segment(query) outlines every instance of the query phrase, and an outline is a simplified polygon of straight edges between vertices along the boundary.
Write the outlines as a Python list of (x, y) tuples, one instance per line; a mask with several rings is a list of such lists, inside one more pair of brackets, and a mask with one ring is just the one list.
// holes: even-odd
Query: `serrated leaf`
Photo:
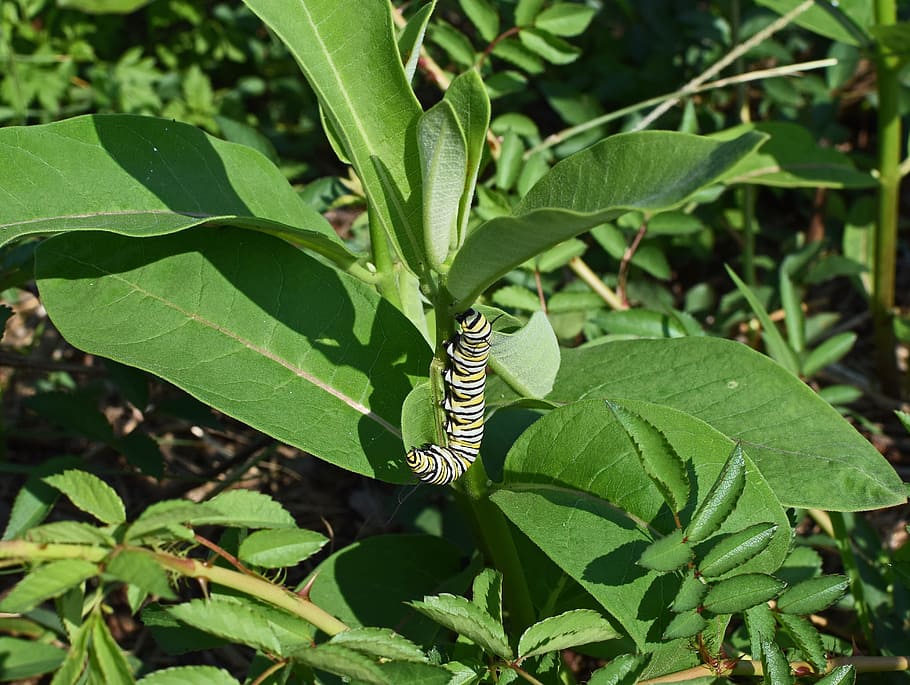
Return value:
[(819, 612), (830, 606), (841, 598), (847, 590), (849, 582), (846, 577), (838, 575), (828, 575), (802, 581), (790, 587), (780, 595), (777, 601), (777, 610), (785, 614), (806, 615)]
[(588, 685), (634, 685), (648, 663), (648, 655), (623, 654), (611, 660), (609, 664), (595, 671), (588, 682)]
[(576, 36), (584, 32), (596, 13), (596, 9), (588, 5), (564, 2), (558, 2), (540, 12), (534, 20), (534, 26), (555, 35), (566, 37)]
[(88, 513), (104, 523), (113, 524), (119, 524), (126, 520), (125, 508), (121, 499), (112, 488), (99, 478), (85, 471), (70, 469), (62, 473), (45, 477), (44, 481), (59, 490), (79, 509)]
[(827, 665), (825, 652), (819, 632), (806, 620), (801, 617), (779, 613), (774, 616), (778, 623), (791, 638), (806, 658), (814, 667), (818, 671), (823, 672)]
[(698, 576), (691, 572), (686, 575), (675, 597), (671, 609), (672, 611), (678, 613), (695, 609), (700, 606), (709, 588)]
[(424, 663), (428, 660), (422, 650), (413, 642), (389, 629), (372, 627), (360, 627), (347, 630), (337, 634), (330, 639), (330, 644), (340, 645), (374, 658), (378, 658), (417, 663)]
[(100, 669), (101, 682), (108, 684), (129, 685), (135, 682), (134, 678), (127, 661), (123, 653), (111, 634), (109, 629), (100, 615), (95, 615), (93, 624), (90, 656)]
[(744, 611), (743, 616), (748, 634), (753, 659), (760, 659), (763, 653), (762, 644), (766, 641), (773, 641), (775, 633), (776, 626), (773, 614), (769, 606), (765, 603), (761, 603)]
[(425, 663), (421, 663), (401, 661), (381, 662), (380, 668), (390, 683), (394, 685), (409, 683), (416, 685), (458, 685), (461, 681), (453, 679), (452, 674), (442, 666), (432, 665)]
[(693, 557), (692, 548), (683, 539), (682, 531), (675, 530), (669, 534), (651, 543), (643, 552), (638, 562), (643, 567), (660, 572), (667, 572), (675, 570), (687, 564)]
[(856, 678), (856, 670), (853, 664), (838, 666), (825, 676), (817, 681), (814, 685), (854, 685)]
[(705, 630), (708, 625), (708, 621), (696, 610), (689, 610), (676, 614), (667, 626), (662, 635), (663, 640), (671, 640), (693, 636)]
[(492, 351), (490, 359), (490, 367), (514, 390), (524, 397), (543, 398), (552, 390), (554, 380), (558, 371), (560, 354), (558, 340), (546, 315), (541, 311), (535, 311), (525, 326), (515, 333), (510, 334), (494, 332), (492, 338)]
[(79, 682), (88, 660), (88, 647), (93, 629), (93, 622), (88, 620), (70, 633), (70, 646), (64, 661), (53, 677), (50, 685), (74, 685)]
[[(243, 603), (224, 597), (213, 597), (208, 600), (198, 599), (164, 608), (166, 613), (181, 622), (197, 629), (236, 643), (244, 644), (274, 654), (286, 655), (311, 643), (311, 636), (299, 627), (292, 628), (284, 612), (249, 601)], [(298, 625), (301, 619), (293, 619)]]
[(167, 572), (147, 552), (127, 549), (118, 551), (106, 564), (104, 571), (106, 575), (112, 576), (118, 580), (135, 586), (150, 594), (169, 599), (176, 599), (176, 595), (170, 585)]
[(138, 681), (139, 685), (240, 685), (238, 681), (223, 669), (211, 666), (180, 666), (160, 670), (150, 673)]
[(502, 574), (494, 569), (486, 568), (475, 577), (472, 587), (472, 602), (483, 610), (497, 623), (502, 623)]
[(698, 567), (701, 574), (708, 578), (721, 576), (739, 566), (763, 551), (771, 543), (778, 528), (775, 524), (758, 523), (739, 532), (724, 537), (715, 544), (699, 563)]
[(700, 542), (716, 531), (733, 510), (745, 486), (745, 463), (741, 444), (737, 443), (727, 460), (717, 479), (699, 506), (685, 530), (686, 539), (693, 543)]
[(239, 547), (238, 557), (246, 563), (267, 568), (277, 568), (295, 565), (319, 551), (329, 541), (326, 537), (314, 531), (295, 528), (257, 531), (244, 538)]
[(643, 468), (673, 512), (679, 512), (684, 507), (689, 495), (689, 481), (681, 456), (677, 454), (661, 432), (642, 417), (613, 402), (607, 401), (607, 405), (623, 426), (632, 442), (636, 453)]
[(547, 618), (529, 627), (521, 636), (518, 647), (519, 658), (523, 659), (549, 652), (558, 651), (572, 647), (619, 638), (619, 634), (604, 617), (595, 611), (584, 609), (577, 609)]
[(512, 652), (502, 626), (498, 623), (483, 610), (462, 597), (445, 593), (440, 595), (425, 597), (423, 601), (410, 602), (411, 607), (443, 626), (469, 639), (490, 654), (507, 659), (513, 659)]
[(296, 524), (290, 513), (278, 502), (268, 495), (256, 491), (241, 489), (233, 489), (222, 493), (207, 502), (208, 507), (218, 510), (221, 514), (200, 521), (205, 523), (228, 526), (256, 528), (296, 528)]
[(370, 685), (393, 685), (387, 678), (378, 664), (368, 657), (358, 652), (339, 645), (328, 643), (313, 647), (302, 649), (294, 653), (292, 658), (314, 668)]
[[(558, 163), (528, 192), (510, 216), (491, 219), (473, 231), (453, 261), (446, 285), (457, 301), (473, 302), (477, 295), (510, 270), (550, 247), (634, 209), (650, 211), (678, 206), (699, 189), (713, 181), (733, 163), (753, 149), (762, 140), (758, 134), (750, 134), (733, 142), (721, 144), (694, 136), (668, 132), (642, 132), (613, 136)], [(624, 183), (613, 183), (614, 178), (624, 178)]]
[[(199, 503), (183, 500), (164, 500), (153, 504), (146, 508), (129, 527), (126, 534), (126, 540), (137, 540), (147, 536), (156, 535), (164, 535), (170, 537), (176, 535), (179, 539), (192, 538), (192, 531), (182, 526), (191, 524), (198, 518), (205, 519), (220, 515), (216, 508), (209, 507), (204, 503)], [(178, 532), (177, 528), (182, 528), (183, 532)]]
[(72, 457), (56, 457), (34, 468), (17, 494), (11, 508), (6, 528), (3, 534), (2, 540), (8, 540), (19, 537), (28, 529), (42, 521), (53, 506), (59, 496), (59, 491), (43, 482), (43, 477), (78, 464), (79, 460)]
[(769, 640), (762, 640), (762, 648), (763, 682), (767, 685), (792, 685), (794, 681), (788, 661), (778, 645), (774, 642)]
[(704, 608), (716, 614), (736, 613), (772, 599), (786, 587), (786, 583), (767, 574), (755, 573), (750, 573), (732, 577), (718, 582), (711, 587), (706, 596), (703, 603)]
[(418, 122), (417, 131), (417, 146), (421, 163), (423, 198), (423, 241), (428, 262), (436, 268), (446, 260), (451, 245), (455, 243), (462, 193), (465, 189), (467, 169), (467, 142), (452, 105), (444, 99), (423, 114)]
[(496, 7), (487, 0), (459, 0), (459, 4), (466, 15), (477, 29), (481, 37), (486, 41), (491, 42), (496, 38), (499, 32), (499, 18), (497, 12)]
[(45, 600), (58, 596), (87, 579), (98, 574), (98, 565), (82, 560), (73, 559), (49, 562), (33, 569), (0, 601), (0, 611), (15, 613), (22, 613), (32, 609)]
[(74, 521), (58, 521), (42, 525), (31, 528), (24, 533), (24, 539), (35, 542), (46, 543), (60, 543), (114, 546), (116, 541), (108, 532), (96, 526), (87, 523)]
[(0, 635), (0, 681), (5, 682), (13, 681), (22, 682), (57, 669), (63, 662), (66, 656), (66, 651), (52, 645), (32, 640)]

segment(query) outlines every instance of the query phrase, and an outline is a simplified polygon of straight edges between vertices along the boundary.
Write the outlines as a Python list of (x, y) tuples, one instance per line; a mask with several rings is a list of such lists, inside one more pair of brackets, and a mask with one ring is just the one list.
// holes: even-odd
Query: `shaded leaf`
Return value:
[(683, 638), (691, 637), (705, 630), (709, 625), (707, 620), (696, 610), (688, 610), (675, 615), (667, 627), (664, 631), (662, 636), (664, 640), (672, 640)]
[(767, 574), (750, 573), (735, 576), (718, 582), (711, 587), (705, 597), (703, 604), (704, 608), (716, 614), (722, 614), (740, 612), (774, 598), (787, 584)]
[(716, 531), (733, 510), (745, 486), (745, 464), (741, 442), (738, 443), (730, 454), (721, 472), (704, 499), (699, 506), (685, 530), (686, 539), (694, 543), (703, 540)]
[(23, 681), (57, 669), (63, 662), (66, 656), (66, 651), (52, 645), (32, 640), (0, 635), (0, 681)]
[(777, 607), (779, 611), (786, 614), (801, 615), (806, 615), (822, 611), (840, 599), (847, 590), (849, 582), (846, 577), (839, 575), (828, 575), (802, 581), (788, 588), (778, 597)]
[(506, 383), (523, 397), (542, 398), (551, 391), (559, 366), (560, 357), (558, 341), (546, 315), (540, 311), (536, 311), (525, 326), (515, 333), (510, 334), (494, 332), (492, 338), (493, 345), (489, 365)]
[(723, 537), (702, 558), (698, 565), (701, 575), (708, 577), (715, 577), (720, 576), (738, 567), (765, 549), (771, 542), (779, 526), (773, 524), (758, 523), (740, 532)]
[(472, 601), (492, 618), (496, 623), (502, 623), (502, 574), (494, 569), (486, 568), (474, 579), (472, 587)]
[(31, 570), (0, 602), (0, 611), (15, 613), (23, 613), (32, 609), (44, 601), (60, 595), (98, 573), (97, 565), (83, 560), (72, 559), (45, 563)]
[(239, 685), (238, 681), (223, 669), (211, 666), (179, 666), (156, 671), (147, 675), (138, 681), (142, 685)]
[(817, 671), (823, 672), (826, 668), (827, 662), (821, 637), (817, 629), (806, 620), (800, 617), (781, 613), (775, 616), (777, 621)]
[(423, 601), (410, 602), (410, 605), (439, 624), (469, 639), (490, 654), (508, 659), (512, 659), (512, 652), (502, 626), (498, 623), (481, 608), (462, 597), (445, 593), (440, 595), (425, 597)]
[(370, 658), (358, 652), (343, 646), (330, 643), (326, 643), (317, 646), (301, 649), (294, 653), (293, 659), (304, 663), (313, 668), (325, 671), (369, 685), (393, 685), (383, 672), (379, 665)]
[(692, 549), (683, 539), (683, 533), (678, 529), (668, 535), (653, 542), (644, 550), (638, 563), (644, 567), (659, 572), (667, 572), (675, 570), (688, 563), (693, 555)]
[(400, 661), (405, 661), (417, 663), (425, 663), (427, 659), (422, 650), (414, 643), (389, 629), (366, 627), (349, 629), (333, 636), (330, 643), (348, 648), (372, 657)]

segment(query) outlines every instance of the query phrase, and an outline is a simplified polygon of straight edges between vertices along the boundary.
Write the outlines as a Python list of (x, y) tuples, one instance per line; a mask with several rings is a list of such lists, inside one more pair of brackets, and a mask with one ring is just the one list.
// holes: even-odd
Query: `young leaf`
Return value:
[(584, 32), (597, 12), (596, 8), (587, 5), (565, 2), (558, 2), (540, 12), (534, 20), (534, 26), (555, 35), (566, 37), (576, 36)]
[(552, 390), (554, 380), (558, 371), (560, 357), (558, 341), (547, 316), (542, 311), (535, 311), (525, 326), (515, 333), (493, 332), (490, 366), (510, 387), (524, 397), (543, 398)]
[(246, 537), (239, 546), (238, 555), (241, 560), (252, 565), (268, 568), (277, 568), (295, 565), (319, 551), (329, 541), (326, 537), (314, 531), (295, 528), (257, 531)]
[(192, 532), (183, 524), (191, 524), (198, 519), (209, 519), (221, 515), (218, 510), (204, 503), (197, 503), (186, 500), (164, 500), (152, 504), (144, 510), (130, 526), (126, 532), (126, 541), (138, 540), (144, 537), (153, 535), (157, 536), (164, 535), (181, 539), (192, 538)]
[(486, 568), (474, 578), (472, 589), (472, 602), (484, 611), (498, 623), (502, 623), (502, 574), (494, 569)]
[(427, 663), (427, 658), (421, 649), (414, 643), (389, 629), (370, 627), (363, 627), (350, 629), (337, 634), (330, 639), (330, 644), (339, 645), (356, 651), (371, 657), (399, 661), (404, 661), (416, 663)]
[(16, 613), (23, 613), (32, 609), (44, 601), (62, 594), (72, 587), (98, 574), (98, 565), (83, 560), (73, 559), (49, 562), (33, 569), (0, 601), (0, 611)]
[(346, 678), (371, 685), (393, 685), (383, 672), (379, 665), (370, 658), (358, 652), (336, 644), (327, 643), (312, 647), (303, 648), (295, 652), (292, 657), (294, 660), (302, 662), (313, 668), (329, 672)]
[(852, 332), (842, 332), (826, 340), (808, 354), (802, 365), (802, 371), (805, 376), (811, 376), (825, 367), (842, 359), (852, 348), (857, 338), (857, 334)]
[(716, 578), (736, 568), (766, 549), (773, 539), (778, 528), (776, 524), (760, 523), (749, 527), (739, 532), (724, 537), (713, 546), (708, 553), (704, 555), (698, 566), (700, 573), (707, 578)]
[(466, 185), (467, 161), (467, 143), (460, 124), (451, 104), (444, 99), (421, 116), (417, 128), (417, 140), (422, 172), (423, 204), (423, 240), (427, 260), (431, 266), (437, 267), (447, 259), (450, 246), (457, 241), (456, 232), (462, 195)]
[(856, 670), (853, 664), (838, 666), (825, 676), (816, 682), (815, 685), (854, 685), (856, 678)]
[(827, 664), (821, 637), (817, 629), (806, 620), (797, 616), (779, 613), (775, 617), (777, 621), (817, 671), (824, 671)]
[(512, 651), (504, 632), (502, 625), (493, 620), (484, 610), (462, 597), (445, 593), (440, 595), (425, 597), (423, 601), (415, 601), (408, 603), (415, 609), (441, 625), (469, 639), (490, 654), (512, 660)]
[(793, 374), (798, 376), (800, 371), (798, 358), (795, 351), (784, 339), (759, 299), (749, 287), (730, 267), (725, 266), (728, 274), (749, 304), (762, 326), (762, 335), (767, 347), (768, 354), (779, 364)]
[(733, 510), (745, 486), (745, 463), (741, 444), (737, 443), (713, 485), (697, 509), (685, 531), (685, 538), (693, 544), (705, 539), (716, 531)]
[(779, 596), (777, 603), (777, 608), (781, 613), (796, 615), (806, 615), (822, 611), (840, 599), (847, 590), (849, 582), (846, 577), (838, 575), (827, 575), (816, 578), (805, 580), (790, 587)]
[(550, 63), (558, 65), (564, 65), (575, 61), (581, 54), (581, 49), (570, 44), (561, 38), (545, 30), (538, 28), (529, 28), (521, 31), (518, 36), (524, 46)]
[(755, 573), (748, 573), (722, 580), (713, 585), (708, 592), (703, 603), (704, 608), (716, 614), (725, 614), (743, 611), (774, 598), (787, 584), (767, 574)]
[(160, 670), (150, 673), (138, 681), (139, 685), (241, 685), (228, 672), (223, 669), (212, 666), (179, 666)]
[(607, 405), (624, 427), (630, 438), (643, 469), (658, 489), (672, 511), (679, 512), (684, 507), (689, 495), (689, 482), (685, 466), (681, 457), (658, 428), (643, 418), (615, 402), (607, 401)]
[(122, 582), (136, 586), (148, 593), (167, 599), (176, 599), (176, 595), (170, 585), (167, 573), (147, 552), (135, 550), (124, 550), (116, 553), (106, 565), (104, 572)]
[(101, 545), (113, 547), (116, 543), (113, 537), (103, 529), (88, 523), (73, 521), (55, 521), (55, 522), (33, 527), (26, 531), (24, 538), (29, 541), (45, 543), (61, 543), (78, 544)]
[(432, 0), (418, 9), (410, 19), (400, 34), (397, 43), (399, 51), (404, 67), (406, 79), (411, 82), (416, 71), (425, 34), (430, 17), (436, 5), (436, 0)]
[(620, 636), (607, 620), (596, 611), (585, 609), (577, 609), (547, 618), (529, 627), (521, 636), (518, 647), (519, 658), (523, 659), (549, 652), (558, 651), (572, 647), (614, 639)]
[(679, 613), (670, 621), (662, 636), (663, 640), (671, 640), (693, 636), (704, 630), (708, 626), (708, 622), (700, 613), (695, 610), (691, 610)]
[(460, 247), (465, 238), (479, 170), (486, 144), (486, 136), (490, 121), (490, 101), (483, 81), (476, 69), (469, 69), (451, 82), (444, 95), (444, 100), (451, 105), (465, 138), (467, 154), (465, 180), (465, 184), (460, 196), (455, 247)]
[(44, 481), (59, 490), (70, 499), (75, 506), (105, 523), (110, 524), (119, 524), (126, 520), (125, 508), (122, 501), (112, 488), (96, 476), (85, 471), (70, 469), (62, 473), (45, 477)]
[(793, 685), (794, 681), (789, 664), (786, 658), (780, 648), (775, 642), (768, 640), (763, 640), (762, 645), (762, 654), (761, 659), (763, 667), (763, 683), (766, 685)]
[(488, 42), (492, 42), (497, 36), (499, 32), (499, 17), (497, 13), (496, 7), (487, 0), (459, 0), (462, 9), (467, 16), (477, 29), (481, 37)]
[(96, 674), (101, 682), (119, 685), (128, 685), (135, 682), (128, 663), (123, 653), (111, 634), (109, 629), (100, 614), (95, 614), (93, 622), (90, 661), (101, 672)]
[(671, 607), (671, 611), (679, 613), (695, 609), (700, 606), (709, 588), (710, 587), (691, 571), (685, 577), (675, 598)]
[(23, 639), (6, 636), (0, 636), (0, 682), (7, 682), (11, 681), (22, 682), (57, 669), (64, 661), (67, 652), (57, 647), (30, 639)]
[(623, 654), (613, 659), (610, 663), (594, 672), (587, 685), (635, 685), (648, 662), (648, 657), (644, 655)]
[(693, 553), (691, 548), (683, 539), (682, 531), (674, 529), (674, 531), (650, 544), (643, 552), (638, 562), (642, 566), (651, 570), (662, 572), (667, 572), (675, 570), (686, 564), (692, 559)]

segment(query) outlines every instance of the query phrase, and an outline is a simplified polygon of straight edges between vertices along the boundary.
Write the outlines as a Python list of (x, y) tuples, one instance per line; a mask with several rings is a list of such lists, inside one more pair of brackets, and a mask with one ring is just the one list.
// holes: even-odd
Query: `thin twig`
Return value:
[(623, 310), (628, 308), (623, 302), (621, 298), (605, 284), (600, 279), (580, 257), (573, 257), (568, 264), (572, 271), (609, 305), (613, 310)]
[(632, 129), (636, 131), (643, 130), (648, 127), (664, 113), (677, 104), (684, 96), (703, 84), (752, 48), (762, 43), (775, 33), (788, 25), (797, 17), (815, 4), (815, 0), (806, 0), (786, 14), (770, 24), (764, 29), (754, 34), (751, 38), (735, 47), (724, 57), (688, 83), (681, 89), (683, 94), (665, 101), (646, 116)]
[(601, 125), (672, 98), (679, 98), (732, 85), (770, 78), (775, 78), (788, 75), (799, 75), (803, 72), (837, 65), (838, 60), (833, 57), (824, 59), (765, 69), (728, 77), (707, 83), (693, 89), (682, 88), (670, 93), (657, 96), (606, 114), (548, 136), (545, 140), (528, 150), (524, 155), (525, 159), (537, 152), (554, 146), (569, 138)]
[(629, 305), (626, 289), (626, 285), (630, 263), (642, 240), (647, 230), (647, 222), (642, 222), (632, 242), (627, 248), (623, 256), (621, 261), (617, 279), (617, 289), (622, 302), (627, 309)]

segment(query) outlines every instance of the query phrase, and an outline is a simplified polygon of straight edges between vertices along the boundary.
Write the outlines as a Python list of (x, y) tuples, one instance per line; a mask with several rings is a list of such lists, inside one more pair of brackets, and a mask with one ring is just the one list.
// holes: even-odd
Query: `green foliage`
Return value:
[[(904, 504), (908, 492), (890, 463), (830, 405), (851, 398), (835, 386), (814, 390), (859, 342), (842, 307), (816, 308), (814, 297), (843, 286), (863, 297), (883, 264), (867, 237), (870, 209), (852, 195), (885, 184), (861, 156), (840, 151), (858, 145), (836, 114), (864, 49), (901, 47), (902, 25), (875, 26), (869, 8), (817, 4), (792, 20), (818, 36), (781, 24), (746, 49), (742, 65), (786, 64), (811, 53), (838, 55), (826, 76), (787, 81), (765, 74), (764, 99), (734, 103), (705, 83), (705, 69), (799, 3), (777, 0), (683, 9), (665, 0), (654, 4), (471, 0), (391, 9), (383, 2), (245, 0), (242, 8), (184, 0), (22, 1), (0, 10), (0, 120), (16, 124), (0, 129), (0, 255), (4, 287), (21, 289), (32, 276), (54, 329), (82, 352), (121, 363), (109, 375), (141, 413), (158, 410), (143, 370), (224, 414), (341, 470), (388, 483), (411, 485), (405, 450), (443, 435), (443, 375), (456, 314), (476, 305), (494, 325), (483, 454), (450, 491), (420, 492), (404, 533), (334, 538), (298, 526), (290, 501), (232, 485), (242, 474), (217, 473), (191, 498), (145, 501), (100, 478), (111, 466), (62, 456), (9, 469), (25, 474), (0, 543), (0, 565), (22, 572), (0, 604), (1, 680), (52, 675), (56, 683), (260, 683), (574, 683), (563, 650), (609, 659), (589, 683), (624, 685), (705, 664), (718, 679), (741, 673), (726, 644), (770, 683), (794, 683), (790, 661), (804, 661), (823, 674), (828, 653), (850, 652), (802, 617), (826, 610), (849, 592), (867, 646), (906, 615), (907, 549), (884, 553), (880, 539), (844, 513)], [(152, 479), (170, 474), (154, 439), (138, 431), (123, 436), (96, 407), (104, 392), (64, 377), (46, 381), (27, 406), (68, 434), (101, 443)], [(153, 671), (118, 645), (107, 619), (113, 611), (136, 614), (162, 650), (175, 654), (237, 644), (255, 655), (244, 667), (184, 666)], [(833, 536), (810, 542), (838, 547), (845, 575), (821, 575), (820, 557), (793, 542), (796, 515), (785, 506), (829, 510)], [(636, 105), (688, 83), (681, 107), (654, 122)], [(829, 242), (801, 230), (799, 212), (826, 219)], [(834, 669), (818, 683), (853, 682), (851, 667)], [(754, 124), (736, 119), (752, 103)], [(287, 179), (315, 180), (302, 191)]]

